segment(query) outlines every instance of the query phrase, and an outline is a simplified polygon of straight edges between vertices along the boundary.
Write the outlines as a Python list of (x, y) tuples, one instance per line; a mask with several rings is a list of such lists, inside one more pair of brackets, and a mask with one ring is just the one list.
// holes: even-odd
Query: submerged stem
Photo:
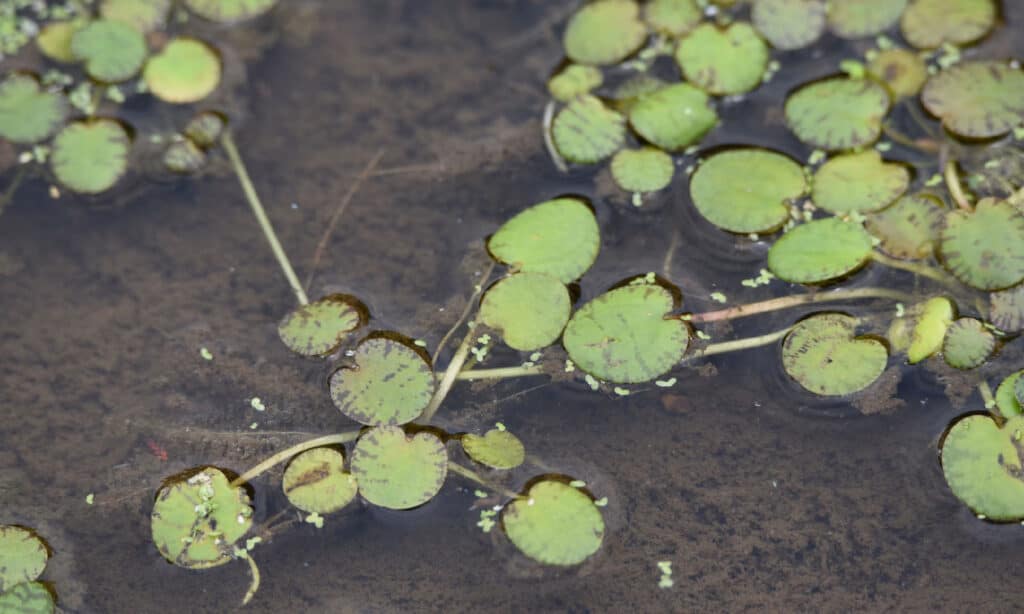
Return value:
[(444, 348), (450, 338), (458, 328), (466, 319), (476, 303), (476, 300), (482, 292), (490, 277), (496, 262), (492, 259), (489, 266), (482, 275), (478, 284), (474, 287), (474, 291), (468, 300), (466, 306), (456, 322), (446, 333), (442, 338), (437, 347), (432, 357), (432, 362), (436, 362)]
[(709, 312), (690, 314), (688, 321), (696, 323), (714, 322), (739, 318), (788, 308), (808, 304), (836, 301), (852, 300), (866, 298), (885, 298), (899, 301), (912, 302), (915, 298), (909, 294), (900, 291), (883, 288), (861, 288), (850, 290), (839, 290), (832, 292), (787, 296)]
[(870, 258), (876, 262), (887, 267), (903, 270), (937, 281), (945, 285), (958, 289), (960, 287), (956, 280), (941, 270), (923, 263), (903, 261), (887, 256), (876, 250), (870, 253)]
[(448, 394), (462, 368), (465, 363), (474, 339), (475, 326), (469, 326), (466, 335), (453, 356), (429, 404), (420, 417), (420, 421), (428, 424)]
[(545, 146), (554, 164), (559, 171), (563, 173), (569, 172), (567, 165), (555, 146), (551, 135), (551, 131), (555, 108), (555, 101), (549, 101), (544, 110), (542, 125), (543, 137)]
[(474, 471), (459, 464), (449, 461), (448, 466), (449, 471), (478, 484), (486, 488), (500, 492), (507, 497), (513, 499), (518, 497), (518, 494), (502, 487), (497, 487), (489, 483), (482, 477)]
[(484, 369), (463, 370), (456, 375), (456, 380), (469, 381), (487, 379), (504, 379), (540, 375), (544, 375), (544, 369), (539, 365), (534, 365), (530, 366), (524, 366)]
[(276, 453), (250, 469), (231, 482), (231, 486), (236, 487), (246, 483), (257, 477), (274, 466), (289, 459), (294, 456), (312, 448), (330, 445), (335, 445), (347, 443), (353, 441), (359, 437), (361, 431), (356, 430), (327, 435), (305, 441)]
[(278, 239), (271, 223), (261, 203), (232, 137), (231, 132), (226, 130), (222, 137), (222, 144), (228, 156), (248, 202), (281, 268), (299, 303), (304, 306), (310, 302), (291, 264)]
[(945, 181), (952, 197), (960, 209), (970, 212), (974, 210), (963, 191), (957, 170), (956, 161), (951, 159), (946, 162), (944, 170), (944, 175)]
[(792, 329), (792, 326), (773, 332), (758, 336), (725, 342), (710, 344), (704, 348), (688, 358), (694, 358), (737, 351), (754, 348), (770, 344), (783, 337)]
[(248, 590), (243, 599), (242, 606), (248, 604), (255, 595), (259, 588), (261, 579), (259, 569), (250, 553), (243, 557), (249, 565), (251, 576), (251, 582)]

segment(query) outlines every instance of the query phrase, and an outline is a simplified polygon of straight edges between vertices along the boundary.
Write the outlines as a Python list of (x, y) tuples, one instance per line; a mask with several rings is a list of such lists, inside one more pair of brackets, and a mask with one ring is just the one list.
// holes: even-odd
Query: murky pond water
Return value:
[[(608, 496), (606, 543), (581, 567), (556, 572), (526, 561), (501, 535), (480, 532), (473, 485), (452, 478), (434, 501), (410, 512), (393, 512), (359, 504), (329, 518), (322, 530), (297, 521), (256, 550), (264, 582), (247, 610), (256, 612), (477, 611), (1013, 611), (1017, 597), (1011, 575), (1024, 540), (1020, 527), (980, 523), (946, 488), (937, 459), (935, 441), (958, 413), (935, 376), (909, 370), (893, 389), (904, 403), (888, 413), (865, 416), (843, 404), (815, 402), (788, 381), (771, 346), (679, 368), (674, 388), (636, 387), (628, 398), (594, 393), (581, 384), (522, 378), (488, 386), (459, 384), (438, 417), (440, 425), (455, 432), (503, 421), (550, 470), (583, 478), (593, 492)], [(231, 174), (195, 180), (149, 185), (117, 205), (48, 196), (45, 182), (26, 184), (0, 218), (0, 341), (0, 522), (36, 526), (54, 552), (47, 574), (66, 612), (222, 612), (236, 609), (250, 581), (243, 563), (195, 573), (169, 565), (149, 541), (149, 515), (154, 494), (165, 476), (208, 463), (240, 471), (272, 452), (309, 435), (350, 429), (325, 392), (325, 366), (293, 356), (278, 340), (276, 324), (294, 301)], [(480, 242), (515, 211), (562, 193), (590, 196), (602, 227), (602, 254), (581, 285), (583, 301), (634, 273), (666, 272), (701, 309), (714, 288), (738, 302), (783, 294), (785, 284), (752, 290), (738, 284), (762, 267), (763, 245), (736, 250), (688, 207), (685, 178), (678, 178), (661, 205), (638, 211), (602, 198), (592, 171), (559, 175), (545, 153), (539, 127), (546, 78), (561, 56), (558, 31), (575, 2), (375, 0), (371, 2), (292, 0), (275, 13), (265, 51), (248, 63), (246, 114), (235, 135), (283, 243), (312, 292), (355, 293), (369, 305), (375, 329), (396, 329), (436, 345), (462, 309), (487, 261)], [(828, 73), (857, 46), (834, 43), (829, 58), (787, 54), (773, 84), (723, 108), (721, 125), (701, 146), (755, 142), (807, 156), (780, 121), (783, 94), (797, 84)], [(1005, 26), (979, 52), (1001, 58), (1023, 50), (1024, 6), (1004, 1)], [(258, 523), (289, 509), (274, 475), (254, 484)], [(378, 154), (381, 161), (348, 204), (314, 271), (317, 244), (361, 170)], [(737, 331), (774, 330), (796, 317), (794, 312), (736, 325)], [(675, 586), (659, 590), (657, 561), (673, 561)], [(255, 395), (268, 407), (257, 413), (248, 402)], [(870, 269), (857, 284), (888, 274)]]

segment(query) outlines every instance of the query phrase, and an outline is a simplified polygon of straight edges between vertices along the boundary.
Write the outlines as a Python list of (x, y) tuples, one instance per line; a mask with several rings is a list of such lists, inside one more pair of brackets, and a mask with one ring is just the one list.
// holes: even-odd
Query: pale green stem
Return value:
[(860, 288), (858, 289), (787, 296), (709, 312), (691, 314), (683, 317), (688, 321), (696, 323), (714, 322), (744, 317), (798, 306), (825, 302), (853, 300), (867, 298), (885, 298), (899, 301), (912, 302), (915, 297), (903, 292), (882, 288)]
[(501, 493), (507, 497), (513, 499), (519, 497), (518, 493), (516, 493), (501, 487), (497, 487), (489, 483), (478, 474), (472, 470), (463, 466), (453, 462), (448, 462), (448, 469), (449, 471), (476, 483), (481, 486)]
[(918, 275), (932, 279), (953, 288), (959, 289), (960, 287), (956, 280), (947, 274), (940, 270), (922, 263), (904, 261), (889, 257), (876, 250), (871, 252), (870, 258), (876, 262), (882, 265), (914, 273)]
[(480, 278), (479, 283), (475, 285), (474, 290), (467, 302), (466, 306), (456, 322), (446, 333), (439, 343), (432, 357), (432, 361), (436, 362), (440, 354), (443, 350), (450, 338), (458, 328), (466, 319), (476, 304), (477, 299), (483, 290), (485, 285), (488, 281), (495, 266), (495, 261), (491, 260), (490, 264)]
[(344, 444), (356, 440), (362, 432), (357, 430), (327, 435), (302, 442), (279, 452), (273, 455), (247, 471), (231, 482), (231, 486), (236, 487), (249, 482), (276, 465), (289, 459), (298, 454), (310, 449), (323, 446)]
[(542, 122), (543, 139), (548, 153), (556, 167), (560, 172), (564, 173), (568, 172), (568, 168), (564, 160), (554, 144), (551, 134), (552, 123), (554, 115), (555, 105), (555, 101), (549, 101), (544, 110)]
[(996, 409), (996, 402), (991, 389), (986, 381), (981, 381), (978, 385), (978, 389), (983, 399), (986, 410), (991, 413), (999, 419), (1003, 418)]
[(278, 239), (271, 223), (262, 205), (231, 135), (230, 131), (226, 130), (221, 139), (247, 200), (281, 268), (299, 303), (304, 306), (310, 302), (285, 252)]
[(463, 370), (456, 375), (456, 380), (469, 381), (487, 379), (505, 379), (510, 378), (543, 375), (545, 370), (539, 365), (524, 366), (484, 369)]
[(243, 599), (242, 606), (247, 605), (255, 595), (259, 588), (261, 579), (259, 569), (251, 555), (247, 554), (243, 557), (249, 565), (251, 576), (251, 582), (248, 590)]
[(475, 337), (474, 326), (469, 326), (465, 337), (453, 356), (439, 383), (434, 395), (419, 419), (421, 423), (429, 423), (448, 394), (454, 383), (466, 360)]
[(955, 160), (949, 159), (946, 164), (944, 171), (945, 181), (952, 197), (956, 203), (961, 209), (972, 212), (973, 208), (963, 191), (957, 170), (957, 165)]
[(691, 358), (703, 357), (713, 355), (749, 349), (759, 347), (770, 344), (785, 336), (793, 327), (788, 327), (781, 330), (763, 335), (731, 341), (711, 344), (696, 352)]

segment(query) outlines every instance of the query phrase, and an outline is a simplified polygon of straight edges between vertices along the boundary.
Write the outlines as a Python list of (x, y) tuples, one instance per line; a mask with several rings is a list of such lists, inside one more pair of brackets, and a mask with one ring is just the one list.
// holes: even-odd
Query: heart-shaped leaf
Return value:
[(768, 267), (773, 274), (786, 281), (797, 283), (819, 283), (840, 277), (854, 271), (868, 260), (873, 246), (870, 236), (859, 223), (846, 222), (838, 218), (827, 218), (812, 221), (793, 228), (774, 243), (768, 253)]
[(584, 4), (569, 20), (563, 38), (563, 44), (567, 57), (580, 64), (605, 65), (618, 63), (638, 49), (646, 39), (647, 29), (639, 17), (639, 7), (634, 0), (605, 0), (603, 1)]
[(188, 38), (176, 38), (168, 43), (161, 52), (151, 58), (146, 65), (143, 77), (150, 91), (159, 98), (167, 102), (179, 104), (196, 102), (206, 97), (215, 90), (220, 81), (221, 73), (221, 64), (220, 59), (214, 50), (199, 40)]
[(895, 100), (915, 95), (921, 90), (928, 77), (927, 66), (924, 60), (917, 54), (903, 48), (892, 48), (880, 51), (870, 59), (867, 68), (868, 74), (885, 84)]
[(32, 75), (14, 73), (7, 76), (0, 84), (0, 136), (15, 143), (34, 143), (47, 139), (59, 129), (68, 115), (69, 106), (63, 95), (40, 90), (39, 84)]
[(628, 192), (640, 193), (653, 192), (663, 189), (670, 184), (675, 170), (675, 166), (671, 157), (663, 151), (650, 147), (638, 149), (624, 149), (615, 154), (610, 165), (611, 174), (616, 184), (622, 189)]
[(1024, 433), (1024, 416), (1017, 416), (1008, 420), (1001, 428), (990, 417), (982, 415), (969, 415), (956, 421), (949, 430), (942, 444), (941, 455), (944, 476), (953, 494), (976, 513), (997, 521), (1015, 521), (1024, 518), (1024, 473), (1021, 462), (1022, 440)]
[(422, 432), (408, 438), (400, 426), (381, 426), (369, 430), (360, 437), (354, 449), (351, 461), (351, 471), (358, 481), (360, 491), (364, 498), (372, 504), (391, 509), (406, 509), (425, 504), (438, 493), (446, 478), (448, 467), (448, 459), (444, 445), (438, 437), (428, 432)]
[(930, 49), (938, 47), (945, 43), (956, 45), (962, 45), (979, 39), (989, 32), (994, 25), (997, 11), (994, 0), (914, 0), (901, 18), (901, 29), (905, 39), (917, 48)]
[(294, 310), (284, 317), (278, 325), (278, 332), (281, 339), (290, 350), (305, 356), (317, 356), (329, 354), (336, 350), (349, 333), (362, 326), (366, 322), (365, 308), (354, 299), (346, 295), (335, 294), (329, 295)]
[(492, 468), (501, 469), (512, 469), (522, 464), (525, 459), (525, 449), (521, 441), (511, 433), (502, 429), (491, 429), (482, 436), (469, 433), (462, 436), (461, 440), (465, 453), (475, 461)]
[(940, 252), (946, 268), (963, 283), (980, 290), (998, 290), (1011, 287), (1024, 280), (1024, 225), (1024, 215), (1007, 202), (999, 202), (992, 199), (983, 199), (972, 212), (960, 210), (950, 212), (946, 217), (946, 225), (941, 235)]
[(526, 495), (515, 500), (505, 507), (502, 517), (503, 525), (507, 535), (514, 545), (527, 556), (543, 564), (569, 566), (581, 563), (600, 548), (604, 534), (604, 522), (599, 510), (589, 496), (574, 487), (556, 481), (544, 480), (534, 484)]
[(862, 152), (836, 156), (820, 167), (814, 175), (812, 197), (815, 205), (836, 214), (843, 215), (855, 212), (866, 212), (877, 211), (888, 206), (906, 191), (910, 180), (910, 172), (901, 164), (884, 162), (876, 150), (866, 150)]
[(84, 61), (86, 70), (91, 77), (100, 81), (114, 83), (125, 81), (136, 75), (143, 64), (148, 50), (142, 33), (131, 26), (121, 22), (104, 19), (99, 19), (91, 22), (73, 35), (70, 48), (77, 59)]
[(341, 452), (330, 448), (315, 448), (300, 454), (291, 460), (282, 478), (282, 489), (291, 504), (306, 512), (324, 514), (336, 512), (344, 507), (356, 497), (358, 487), (355, 477), (344, 470), (344, 458)]
[(664, 87), (641, 97), (630, 107), (629, 122), (641, 137), (660, 148), (669, 151), (681, 150), (700, 140), (717, 122), (717, 114), (710, 105), (708, 95), (701, 90), (689, 84), (680, 83)]
[(90, 194), (101, 193), (114, 186), (127, 170), (130, 141), (128, 134), (120, 123), (114, 120), (101, 118), (73, 122), (64, 127), (53, 140), (53, 149), (50, 161), (55, 176), (60, 183), (76, 192)]
[(564, 284), (552, 276), (540, 273), (517, 273), (500, 281), (488, 290), (481, 301), (479, 316), (483, 324), (501, 331), (504, 342), (511, 348), (522, 351), (531, 351), (543, 348), (557, 341), (569, 319), (571, 302), (568, 290)]
[(329, 384), (332, 401), (348, 417), (363, 424), (372, 425), (398, 425), (410, 422), (420, 415), (429, 403), (434, 392), (436, 384), (431, 366), (416, 350), (401, 341), (387, 337), (372, 337), (361, 342), (351, 357), (354, 366), (340, 368), (331, 375)]
[(815, 147), (831, 151), (857, 148), (872, 144), (880, 136), (882, 120), (889, 109), (889, 96), (883, 86), (871, 80), (836, 77), (812, 83), (804, 86), (789, 96), (785, 104), (785, 115), (788, 125), (801, 141)]
[(888, 356), (885, 346), (874, 338), (855, 338), (856, 319), (845, 315), (829, 313), (812, 316), (798, 323), (787, 336), (783, 344), (782, 358), (785, 371), (806, 389), (820, 395), (838, 396), (850, 394), (864, 389), (877, 379), (886, 367)]
[(958, 64), (931, 77), (925, 85), (921, 95), (921, 101), (930, 113), (940, 118), (947, 129), (959, 135), (972, 138), (989, 138), (1003, 135), (1024, 122), (1024, 69), (1004, 63), (990, 61), (974, 61)]
[(929, 194), (917, 194), (899, 199), (896, 203), (881, 211), (868, 216), (865, 225), (867, 231), (880, 240), (880, 249), (891, 256), (906, 259), (923, 259), (933, 254), (943, 225), (946, 209), (938, 198)]
[(675, 54), (675, 58), (686, 80), (715, 95), (733, 95), (748, 92), (760, 84), (769, 61), (769, 51), (766, 44), (749, 24), (742, 22), (735, 22), (722, 29), (709, 22), (698, 26), (680, 42)]

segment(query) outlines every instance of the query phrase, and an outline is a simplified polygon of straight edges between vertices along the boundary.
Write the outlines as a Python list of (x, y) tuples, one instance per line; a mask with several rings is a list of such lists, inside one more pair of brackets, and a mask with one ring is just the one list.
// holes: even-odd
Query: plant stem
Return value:
[(469, 381), (487, 379), (502, 379), (540, 375), (544, 374), (543, 368), (540, 365), (524, 366), (484, 369), (463, 370), (456, 375), (456, 380)]
[(551, 130), (555, 107), (555, 101), (549, 101), (544, 110), (542, 125), (544, 144), (554, 164), (559, 171), (563, 173), (567, 173), (568, 169), (567, 165), (555, 146), (551, 134)]
[(323, 446), (343, 444), (353, 441), (359, 437), (361, 431), (356, 430), (327, 435), (305, 441), (276, 453), (250, 469), (231, 482), (231, 486), (236, 487), (249, 482), (276, 465), (287, 460), (296, 455), (310, 449)]
[(453, 356), (429, 404), (420, 417), (420, 422), (429, 423), (448, 394), (465, 362), (475, 337), (475, 326), (469, 326), (466, 335)]
[(899, 301), (912, 302), (915, 297), (903, 292), (882, 288), (861, 288), (850, 290), (841, 290), (825, 293), (816, 293), (782, 297), (709, 312), (690, 314), (688, 321), (696, 323), (714, 322), (739, 318), (788, 308), (801, 305), (835, 301), (855, 300), (865, 298), (885, 298)]
[(486, 488), (500, 492), (507, 497), (512, 499), (518, 498), (519, 494), (501, 487), (496, 487), (488, 482), (473, 470), (453, 462), (449, 462), (448, 467), (449, 471), (478, 484)]
[(248, 202), (280, 266), (300, 305), (305, 305), (310, 302), (291, 264), (278, 239), (271, 223), (261, 203), (229, 130), (225, 130), (221, 140)]
[(786, 328), (770, 333), (758, 336), (731, 341), (711, 344), (687, 358), (694, 358), (707, 356), (754, 348), (770, 344), (783, 337), (793, 328), (787, 326)]
[(951, 159), (946, 162), (944, 173), (945, 181), (952, 197), (958, 206), (965, 211), (972, 212), (973, 209), (962, 189), (958, 174), (955, 160)]
[(437, 347), (432, 357), (432, 362), (436, 362), (450, 338), (458, 328), (466, 319), (476, 304), (476, 299), (479, 297), (488, 281), (495, 266), (495, 261), (491, 260), (490, 264), (481, 277), (479, 283), (475, 285), (474, 291), (468, 300), (466, 306), (456, 322), (446, 333), (442, 338)]
[(984, 402), (985, 409), (996, 417), (998, 422), (1003, 419), (996, 408), (996, 402), (991, 389), (986, 381), (980, 381), (977, 387)]
[(952, 288), (960, 290), (960, 286), (956, 280), (941, 270), (931, 266), (921, 263), (903, 261), (889, 257), (876, 250), (870, 253), (871, 259), (880, 264), (889, 267), (907, 271), (925, 277), (932, 279)]
[(243, 599), (242, 606), (248, 604), (255, 595), (259, 588), (261, 579), (259, 569), (251, 555), (247, 554), (243, 557), (249, 565), (251, 576), (251, 583), (249, 588)]

